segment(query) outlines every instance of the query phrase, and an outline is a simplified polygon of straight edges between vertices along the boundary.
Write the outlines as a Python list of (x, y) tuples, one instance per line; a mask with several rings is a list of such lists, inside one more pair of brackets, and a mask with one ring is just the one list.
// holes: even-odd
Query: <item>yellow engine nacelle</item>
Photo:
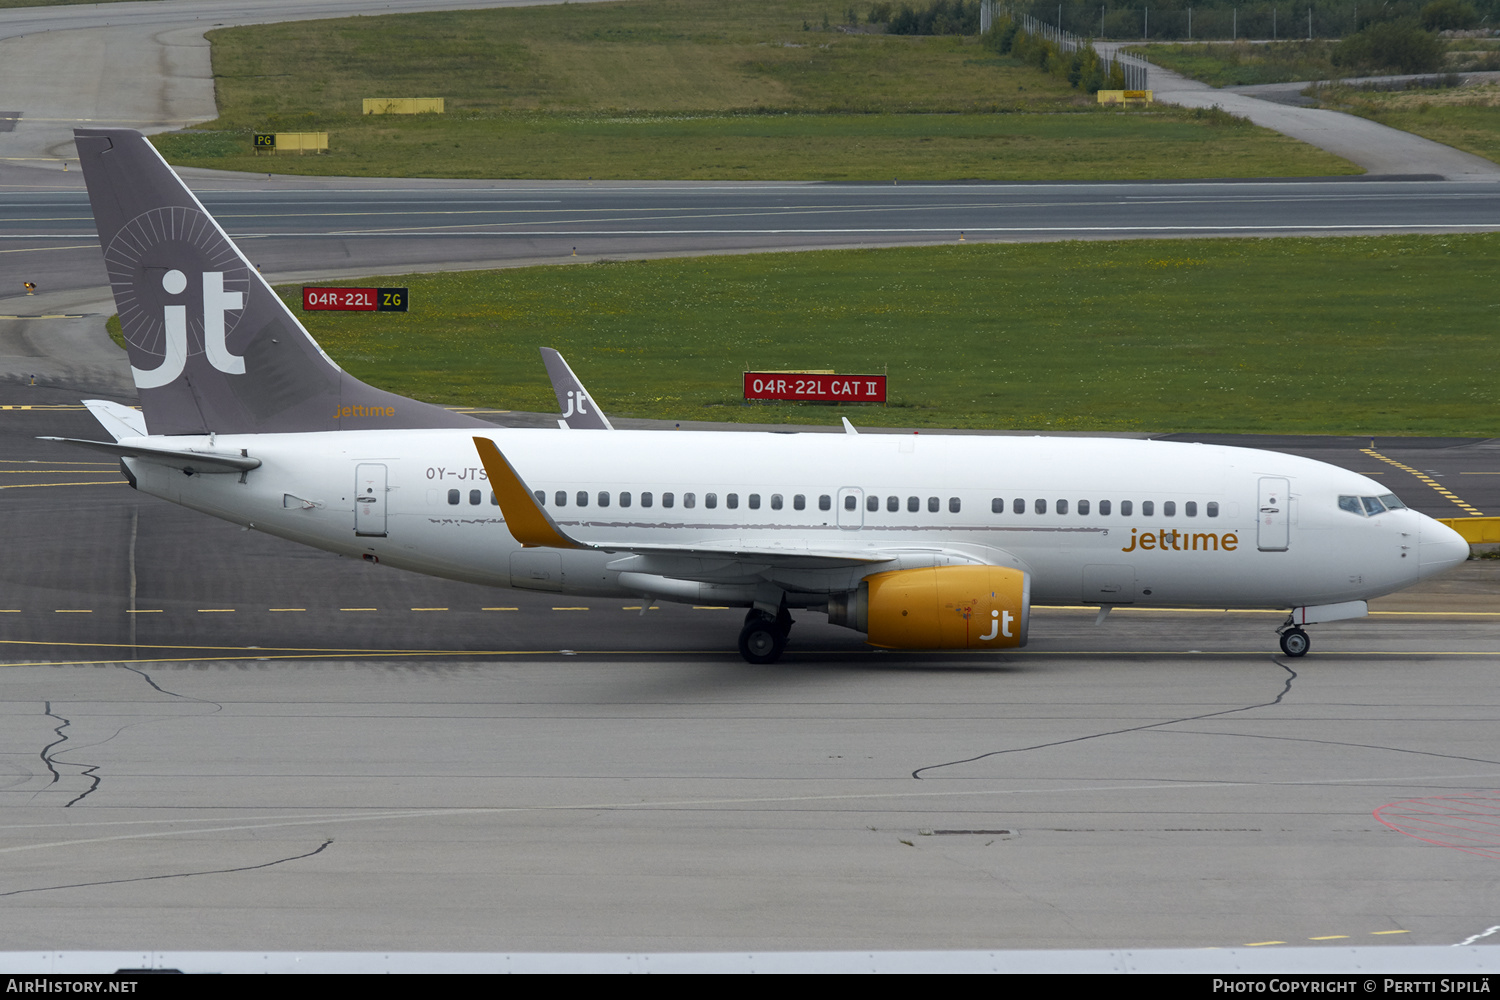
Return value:
[(889, 648), (915, 649), (1010, 648), (1026, 644), (1030, 594), (1030, 578), (1021, 570), (997, 566), (965, 565), (891, 571), (866, 577), (856, 591), (831, 598), (828, 610), (830, 622), (866, 632), (869, 644)]

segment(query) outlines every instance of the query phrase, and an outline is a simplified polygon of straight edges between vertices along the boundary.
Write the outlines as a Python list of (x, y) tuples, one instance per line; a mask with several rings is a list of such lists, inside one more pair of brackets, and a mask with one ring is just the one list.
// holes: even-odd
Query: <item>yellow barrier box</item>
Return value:
[(445, 98), (365, 98), (363, 102), (363, 115), (379, 114), (400, 114), (445, 113)]
[(1097, 92), (1098, 104), (1127, 104), (1150, 103), (1154, 102), (1154, 92), (1149, 90), (1101, 90)]
[(307, 132), (305, 133), (275, 133), (275, 149), (277, 153), (295, 152), (299, 154), (310, 152), (327, 152), (329, 148), (328, 132)]
[(1500, 543), (1500, 517), (1468, 517), (1464, 518), (1442, 518), (1438, 520), (1456, 531), (1471, 544), (1489, 544)]

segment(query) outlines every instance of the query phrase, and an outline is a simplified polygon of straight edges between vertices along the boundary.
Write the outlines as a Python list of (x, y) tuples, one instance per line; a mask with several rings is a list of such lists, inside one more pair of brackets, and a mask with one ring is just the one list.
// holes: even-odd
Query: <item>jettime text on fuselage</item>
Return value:
[(1129, 543), (1121, 548), (1122, 552), (1132, 552), (1137, 550), (1186, 551), (1237, 551), (1239, 539), (1236, 533), (1194, 532), (1180, 532), (1175, 529), (1161, 529), (1154, 531), (1141, 531), (1132, 527)]

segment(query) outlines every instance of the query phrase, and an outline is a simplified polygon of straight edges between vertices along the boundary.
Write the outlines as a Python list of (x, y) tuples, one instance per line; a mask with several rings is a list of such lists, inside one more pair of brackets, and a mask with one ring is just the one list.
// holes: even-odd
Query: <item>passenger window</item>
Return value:
[(1198, 504), (1194, 501), (1189, 501), (1184, 503), (1184, 512), (1187, 517), (1196, 517), (1198, 513)]
[(961, 499), (957, 497), (950, 497), (948, 503), (948, 508), (950, 513), (961, 513)]
[(560, 490), (555, 492), (554, 501), (555, 506), (561, 507), (565, 507), (567, 502), (567, 496), (565, 491)]
[(748, 507), (753, 510), (758, 510), (761, 506), (761, 498), (760, 494), (750, 494), (748, 498)]
[(869, 512), (877, 512), (880, 507), (879, 496), (871, 495), (866, 498), (866, 507)]
[(600, 491), (597, 496), (597, 505), (600, 507), (610, 507), (611, 496), (608, 491)]
[(1085, 499), (1078, 501), (1077, 510), (1078, 514), (1082, 516), (1090, 514), (1090, 501)]
[(853, 511), (857, 509), (858, 503), (857, 497), (853, 494), (847, 494), (844, 498), (844, 509), (847, 511)]
[(794, 509), (799, 510), (804, 510), (806, 507), (806, 495), (798, 494), (794, 495), (793, 502)]
[(1154, 501), (1143, 501), (1141, 505), (1141, 513), (1143, 517), (1148, 517), (1154, 515)]
[(726, 507), (729, 509), (737, 509), (739, 505), (739, 495), (735, 493), (731, 493), (726, 496)]
[(1111, 514), (1111, 507), (1112, 505), (1110, 500), (1101, 500), (1099, 503), (1099, 509), (1098, 513), (1103, 516), (1107, 516)]
[(683, 494), (683, 504), (685, 508), (690, 509), (695, 508), (696, 504), (696, 494), (692, 492), (688, 492)]
[(460, 491), (457, 489), (449, 489), (447, 497), (449, 505), (458, 505), (460, 502)]
[(1020, 515), (1025, 513), (1026, 507), (1024, 499), (1020, 498), (1015, 498), (1013, 501), (1013, 514)]
[(479, 489), (469, 490), (469, 505), (480, 505), (482, 502), (482, 494)]
[(665, 508), (673, 508), (675, 501), (675, 495), (671, 492), (664, 492), (662, 495), (662, 506)]
[(1352, 496), (1340, 496), (1338, 499), (1338, 505), (1341, 510), (1354, 513), (1363, 516), (1364, 512), (1358, 497)]
[(708, 509), (716, 509), (718, 504), (718, 499), (716, 493), (707, 493), (704, 498), (705, 502), (705, 507)]
[(1056, 503), (1056, 513), (1060, 515), (1064, 515), (1068, 513), (1069, 503), (1067, 499), (1059, 499)]
[(489, 501), (491, 506), (498, 506), (498, 499), (495, 493), (492, 490), (489, 495)]
[(992, 498), (991, 511), (995, 514), (1004, 514), (1005, 505), (1003, 500), (1003, 498)]
[(1169, 517), (1175, 516), (1176, 512), (1176, 505), (1175, 501), (1166, 501), (1163, 505), (1163, 515)]
[(1047, 513), (1047, 501), (1043, 499), (1037, 499), (1034, 503), (1034, 509), (1037, 514), (1043, 514)]
[(783, 509), (783, 497), (779, 494), (773, 494), (770, 501), (772, 510), (779, 510)]
[(1206, 505), (1206, 513), (1208, 517), (1215, 518), (1219, 516), (1219, 506), (1218, 502), (1208, 502)]
[(619, 495), (619, 505), (623, 508), (627, 508), (631, 506), (632, 502), (632, 494), (627, 491), (622, 491)]
[(653, 505), (653, 494), (649, 491), (641, 493), (641, 506), (644, 508), (651, 508)]
[(928, 497), (927, 506), (928, 511), (935, 513), (939, 511), (940, 505), (939, 497)]
[(534, 492), (534, 496), (538, 504), (545, 506), (545, 492), (539, 490)]
[(832, 499), (830, 495), (823, 494), (819, 498), (818, 505), (820, 511), (828, 511), (832, 509)]
[(1133, 502), (1129, 500), (1121, 501), (1120, 509), (1121, 516), (1128, 517), (1132, 515), (1133, 507)]
[(910, 496), (907, 500), (907, 510), (914, 513), (920, 511), (920, 498), (915, 496)]
[(899, 512), (900, 508), (900, 500), (898, 496), (893, 495), (886, 498), (886, 508), (888, 512)]

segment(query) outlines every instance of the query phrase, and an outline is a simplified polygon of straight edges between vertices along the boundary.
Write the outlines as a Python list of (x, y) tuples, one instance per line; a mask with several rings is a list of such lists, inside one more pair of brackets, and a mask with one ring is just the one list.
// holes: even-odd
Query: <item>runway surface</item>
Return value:
[[(1, 415), (0, 714), (0, 885), (12, 949), (104, 948), (460, 951), (1207, 947), (1459, 944), (1493, 928), (1500, 821), (1495, 576), (1487, 560), (1417, 594), (1379, 602), (1371, 619), (1318, 627), (1313, 655), (1295, 662), (1273, 654), (1275, 614), (1119, 612), (1096, 628), (1092, 609), (1038, 609), (1028, 650), (1002, 656), (878, 653), (808, 612), (778, 666), (749, 667), (733, 651), (739, 611), (531, 595), (428, 580), (299, 548), (135, 494), (108, 464), (33, 436), (96, 433), (62, 389), (9, 387)], [(1500, 472), (1486, 441), (1375, 442), (1378, 453), (1440, 476), (1473, 505), (1500, 504), (1486, 472)], [(1358, 441), (1312, 441), (1317, 458), (1385, 472)], [(1444, 513), (1442, 496), (1388, 465), (1385, 479), (1415, 507)]]
[[(1500, 229), (1500, 185), (1472, 182), (1307, 181), (1159, 183), (838, 185), (830, 184), (632, 184), (371, 181), (225, 178), (201, 172), (187, 176), (206, 205), (264, 272), (275, 278), (358, 276), (428, 269), (587, 261), (604, 258), (827, 247), (861, 247), (994, 240), (1013, 241), (1149, 237), (1306, 235), (1479, 231)], [(105, 278), (88, 203), (81, 191), (18, 192), (0, 201), (0, 289), (8, 292), (30, 279), (45, 292), (101, 286)], [(1, 312), (25, 304), (0, 302)]]

